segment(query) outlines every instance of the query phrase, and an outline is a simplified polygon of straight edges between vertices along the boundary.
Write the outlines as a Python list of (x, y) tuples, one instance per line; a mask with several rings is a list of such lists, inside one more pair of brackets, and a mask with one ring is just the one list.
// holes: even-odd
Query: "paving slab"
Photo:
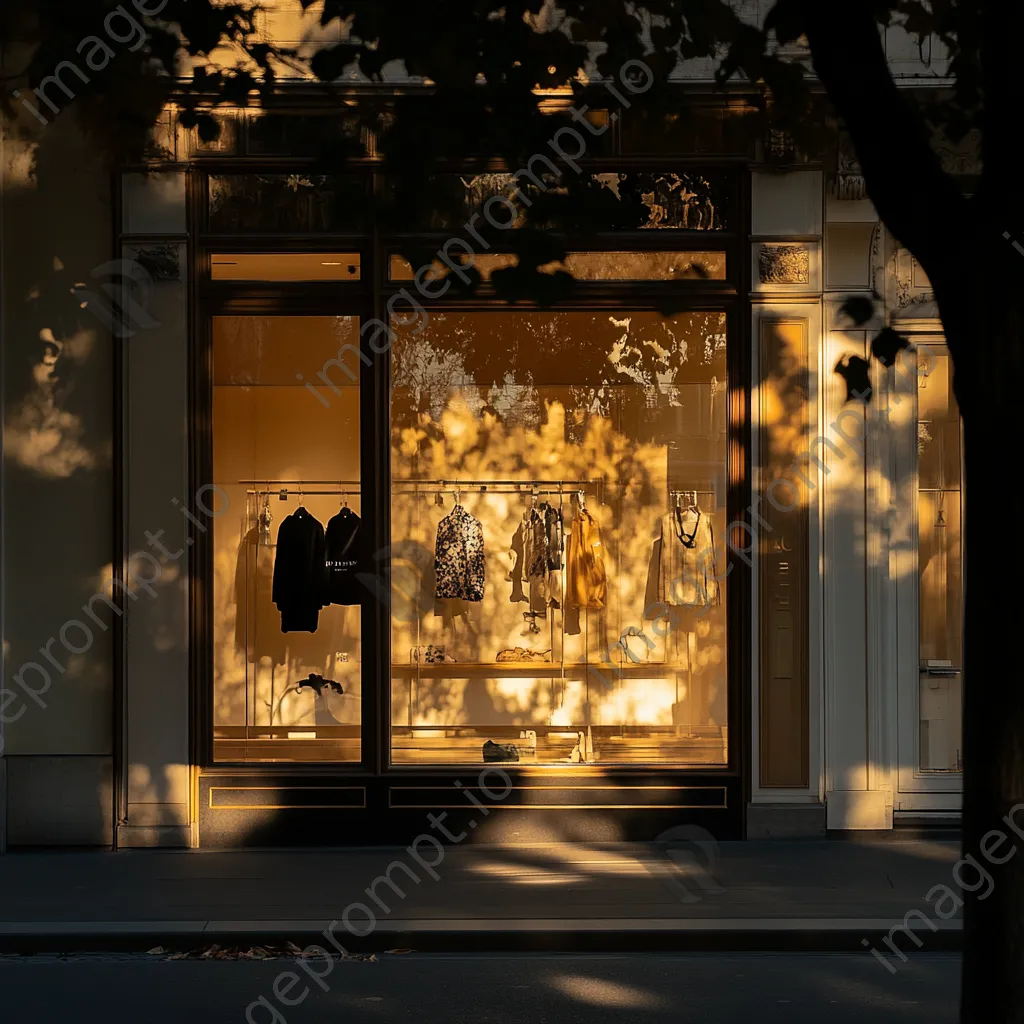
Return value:
[[(452, 847), (423, 864), (402, 848), (247, 851), (14, 852), (4, 856), (4, 883), (0, 890), (0, 948), (11, 950), (85, 948), (138, 948), (140, 943), (169, 944), (276, 941), (313, 942), (335, 921), (347, 947), (371, 949), (399, 945), (448, 950), (485, 948), (630, 949), (863, 949), (862, 939), (885, 934), (911, 910), (930, 911), (924, 896), (937, 883), (955, 886), (951, 873), (960, 851), (952, 841), (857, 842), (804, 840), (721, 843), (711, 847), (649, 844)], [(930, 949), (958, 948), (962, 927), (958, 918), (922, 933)]]

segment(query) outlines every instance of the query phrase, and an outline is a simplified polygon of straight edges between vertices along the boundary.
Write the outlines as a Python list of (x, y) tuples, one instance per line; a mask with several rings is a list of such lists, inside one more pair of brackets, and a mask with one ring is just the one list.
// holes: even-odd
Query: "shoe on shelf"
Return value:
[(500, 744), (488, 739), (483, 745), (482, 752), (484, 762), (515, 762), (519, 761), (519, 752), (516, 746), (509, 744)]

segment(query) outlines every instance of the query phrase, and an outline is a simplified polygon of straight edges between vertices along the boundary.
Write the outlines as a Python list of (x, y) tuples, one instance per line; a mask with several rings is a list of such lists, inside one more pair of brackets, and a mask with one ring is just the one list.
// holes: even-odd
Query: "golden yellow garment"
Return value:
[(567, 604), (580, 608), (593, 610), (604, 608), (607, 596), (607, 581), (603, 547), (599, 525), (586, 509), (579, 509), (571, 524), (566, 561), (566, 584)]

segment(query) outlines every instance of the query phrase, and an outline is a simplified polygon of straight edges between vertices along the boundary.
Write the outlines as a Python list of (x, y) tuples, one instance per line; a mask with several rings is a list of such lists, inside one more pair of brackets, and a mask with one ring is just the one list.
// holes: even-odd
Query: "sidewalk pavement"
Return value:
[[(918, 918), (915, 927), (925, 951), (960, 948), (961, 922), (937, 920), (924, 896), (936, 884), (957, 888), (951, 871), (960, 854), (956, 842), (926, 840), (774, 841), (698, 844), (551, 844), (540, 846), (447, 846), (442, 854), (425, 842), (418, 851), (429, 870), (403, 848), (243, 851), (14, 852), (0, 858), (0, 950), (19, 953), (83, 950), (144, 950), (157, 945), (184, 951), (206, 945), (325, 944), (323, 932), (335, 921), (334, 935), (349, 952), (369, 952), (401, 947), (435, 951), (532, 950), (571, 951), (702, 950), (865, 950), (862, 938), (875, 947), (912, 910), (919, 910), (937, 927), (930, 929)], [(905, 934), (898, 945), (911, 952), (917, 947)], [(384, 880), (387, 871), (403, 897)]]

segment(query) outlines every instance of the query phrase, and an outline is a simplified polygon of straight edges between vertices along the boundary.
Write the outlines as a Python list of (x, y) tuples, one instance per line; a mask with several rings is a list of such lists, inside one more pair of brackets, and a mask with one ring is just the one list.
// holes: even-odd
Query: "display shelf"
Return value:
[(590, 672), (614, 673), (625, 675), (647, 676), (687, 671), (687, 665), (645, 662), (633, 663), (574, 663), (562, 665), (556, 662), (503, 662), (485, 663), (463, 662), (447, 662), (443, 663), (398, 663), (392, 665), (392, 676), (418, 676), (422, 678), (460, 678), (467, 674), (506, 675), (542, 677), (581, 677)]
[[(543, 765), (578, 768), (583, 765), (646, 764), (666, 764), (707, 766), (727, 764), (726, 742), (722, 735), (675, 736), (670, 732), (638, 737), (611, 735), (615, 727), (592, 727), (594, 758), (586, 762), (570, 762), (570, 756), (578, 732), (585, 731), (586, 725), (576, 730), (558, 727), (546, 732), (544, 726), (528, 726), (537, 733), (535, 755), (523, 757), (517, 762), (494, 762), (499, 764), (528, 766)], [(464, 734), (470, 730), (460, 729), (461, 735), (449, 735), (453, 727), (438, 729), (439, 735), (422, 735), (430, 727), (417, 727), (413, 730), (394, 728), (392, 735), (392, 764), (483, 765), (482, 745), (486, 738), (519, 746), (524, 742), (516, 729), (479, 729), (476, 736)]]

